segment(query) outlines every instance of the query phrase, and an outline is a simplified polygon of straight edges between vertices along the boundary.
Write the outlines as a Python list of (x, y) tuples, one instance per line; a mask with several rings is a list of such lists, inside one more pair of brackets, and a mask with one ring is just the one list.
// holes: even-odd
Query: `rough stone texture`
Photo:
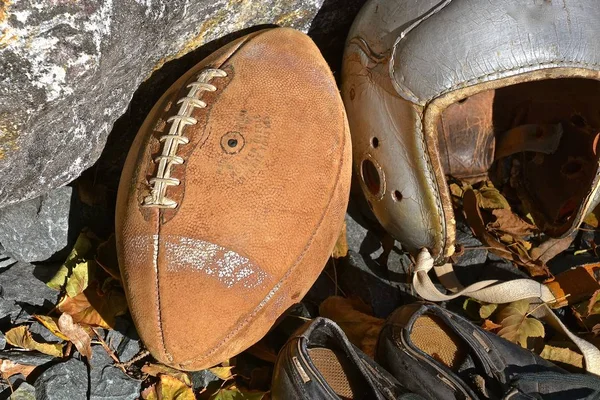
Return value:
[(109, 330), (106, 336), (105, 341), (116, 354), (120, 362), (127, 362), (140, 352), (141, 346), (139, 337), (132, 323), (128, 320), (118, 316), (114, 330)]
[(31, 333), (34, 339), (40, 342), (49, 343), (58, 343), (63, 342), (63, 340), (54, 335), (52, 332), (39, 322), (35, 321), (29, 326), (29, 330)]
[(136, 400), (139, 396), (141, 385), (141, 381), (135, 380), (126, 375), (119, 368), (112, 366), (113, 361), (101, 346), (94, 346), (91, 360), (90, 375), (90, 384), (91, 390), (90, 395), (90, 399)]
[(36, 399), (41, 400), (87, 399), (88, 377), (85, 363), (72, 357), (68, 361), (57, 364), (49, 368), (45, 371), (36, 379), (34, 384), (36, 391)]
[(7, 253), (17, 260), (29, 262), (43, 261), (49, 259), (53, 254), (66, 248), (69, 241), (69, 216), (73, 191), (71, 187), (61, 187), (34, 199), (0, 208), (0, 242)]
[(132, 96), (141, 83), (166, 62), (181, 56), (210, 41), (250, 27), (265, 24), (277, 24), (307, 31), (323, 0), (168, 0), (147, 1), (125, 0), (92, 0), (84, 2), (59, 2), (44, 0), (33, 3), (22, 0), (0, 2), (0, 156), (0, 206), (35, 197), (71, 181), (98, 159), (113, 124), (126, 110)]
[(9, 399), (12, 400), (36, 400), (35, 393), (35, 388), (31, 385), (26, 382), (22, 382), (18, 387), (12, 394)]
[(13, 363), (25, 365), (40, 366), (57, 360), (52, 356), (37, 352), (32, 352), (17, 350), (2, 350), (0, 353), (0, 359), (4, 359), (12, 361)]
[(30, 264), (22, 262), (17, 262), (9, 268), (4, 270), (0, 271), (0, 320), (8, 316), (13, 323), (23, 322), (27, 319), (33, 306), (37, 306), (37, 312), (41, 311), (40, 305), (46, 308), (50, 308), (57, 303), (59, 292), (50, 288), (45, 284), (55, 273), (59, 266), (42, 266), (36, 267)]

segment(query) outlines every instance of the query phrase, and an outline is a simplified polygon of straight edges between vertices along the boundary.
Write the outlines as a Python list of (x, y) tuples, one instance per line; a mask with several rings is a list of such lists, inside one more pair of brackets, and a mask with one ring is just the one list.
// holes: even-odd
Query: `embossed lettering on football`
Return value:
[(341, 228), (348, 200), (351, 168), (351, 147), (345, 112), (332, 74), (317, 48), (308, 36), (292, 29), (276, 28), (252, 33), (218, 50), (179, 79), (162, 97), (147, 117), (132, 146), (122, 174), (117, 203), (116, 232), (120, 266), (130, 310), (141, 338), (154, 357), (166, 364), (185, 370), (198, 370), (217, 364), (243, 351), (262, 338), (285, 309), (302, 299), (325, 265)]

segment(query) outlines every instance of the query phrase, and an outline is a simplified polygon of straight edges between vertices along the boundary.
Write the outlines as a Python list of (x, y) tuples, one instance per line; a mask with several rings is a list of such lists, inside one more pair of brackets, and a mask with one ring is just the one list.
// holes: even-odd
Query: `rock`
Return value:
[(91, 360), (90, 375), (90, 399), (134, 400), (138, 398), (141, 390), (141, 381), (134, 380), (127, 375), (120, 369), (112, 365), (113, 361), (101, 346), (94, 346)]
[(45, 354), (37, 352), (33, 352), (17, 350), (2, 350), (0, 353), (0, 360), (9, 360), (16, 364), (38, 366), (40, 366), (57, 360), (55, 357)]
[(36, 341), (48, 343), (58, 343), (63, 341), (63, 340), (54, 335), (52, 332), (39, 322), (35, 321), (29, 326), (29, 330), (32, 334), (33, 337)]
[(36, 400), (35, 393), (35, 388), (31, 385), (26, 382), (22, 382), (18, 387), (12, 394), (9, 398), (11, 400)]
[(194, 390), (200, 390), (208, 386), (212, 382), (219, 381), (219, 378), (207, 369), (208, 370), (194, 371), (188, 373), (191, 379)]
[(33, 310), (34, 305), (39, 313), (39, 307), (50, 307), (58, 301), (59, 292), (50, 288), (45, 284), (56, 271), (58, 267), (48, 265), (37, 267), (27, 263), (21, 262), (17, 262), (9, 268), (0, 272), (0, 319), (9, 316), (13, 323), (23, 322)]
[(55, 253), (66, 248), (69, 243), (69, 215), (71, 207), (71, 199), (73, 192), (71, 187), (62, 187), (37, 198), (5, 207), (0, 209), (0, 242), (7, 253), (17, 260), (29, 262), (42, 261), (49, 259)]
[(250, 27), (267, 24), (288, 26), (307, 31), (323, 0), (264, 0), (256, 1), (202, 0), (196, 1), (180, 0), (164, 1), (91, 0), (84, 2), (61, 2), (58, 7), (55, 1), (42, 0), (38, 2), (8, 1), (0, 3), (0, 114), (0, 206), (36, 197), (73, 180), (99, 158), (113, 124), (127, 109), (132, 96), (142, 82), (169, 61), (180, 57), (206, 43)]
[(34, 384), (36, 395), (36, 399), (40, 400), (87, 399), (88, 383), (88, 376), (86, 366), (83, 361), (72, 358), (67, 361), (52, 366), (45, 371), (36, 379)]
[(4, 350), (4, 349), (6, 346), (6, 339), (5, 335), (1, 332), (0, 333), (0, 350)]
[(117, 317), (115, 328), (114, 330), (109, 330), (106, 336), (105, 341), (116, 354), (120, 362), (127, 362), (140, 352), (141, 346), (139, 337), (132, 323), (121, 317)]

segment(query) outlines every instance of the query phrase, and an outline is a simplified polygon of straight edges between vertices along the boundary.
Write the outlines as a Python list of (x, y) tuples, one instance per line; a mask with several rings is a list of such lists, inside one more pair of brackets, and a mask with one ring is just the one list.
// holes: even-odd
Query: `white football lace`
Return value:
[(184, 97), (177, 101), (180, 106), (177, 114), (167, 119), (167, 123), (172, 123), (169, 133), (160, 137), (159, 141), (164, 143), (161, 154), (153, 160), (159, 164), (156, 176), (150, 179), (151, 193), (143, 201), (142, 207), (173, 208), (177, 207), (177, 202), (171, 199), (166, 197), (166, 189), (170, 186), (176, 186), (180, 184), (180, 180), (171, 177), (171, 167), (174, 165), (180, 165), (184, 163), (183, 158), (176, 155), (179, 145), (184, 145), (189, 143), (189, 139), (182, 134), (186, 125), (195, 125), (198, 121), (194, 118), (190, 116), (195, 108), (204, 108), (208, 105), (198, 97), (205, 91), (214, 92), (217, 88), (208, 82), (216, 77), (226, 77), (227, 73), (220, 69), (206, 69), (199, 74), (197, 81), (187, 85), (190, 90), (186, 97)]

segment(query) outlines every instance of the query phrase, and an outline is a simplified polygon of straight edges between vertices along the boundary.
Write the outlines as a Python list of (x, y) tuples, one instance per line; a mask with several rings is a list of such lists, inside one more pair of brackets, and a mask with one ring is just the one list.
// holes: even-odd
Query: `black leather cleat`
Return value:
[(393, 399), (412, 400), (421, 400), (422, 397), (409, 393), (387, 372), (380, 367), (364, 353), (350, 343), (344, 333), (333, 321), (323, 318), (317, 318), (300, 328), (280, 351), (275, 368), (272, 385), (272, 399), (277, 400), (314, 400), (318, 399), (389, 400)]
[(484, 330), (462, 317), (434, 304), (416, 303), (399, 308), (389, 317), (380, 334), (377, 350), (376, 360), (410, 391), (429, 399), (595, 399), (600, 398), (600, 377), (590, 374), (569, 373), (532, 352)]

